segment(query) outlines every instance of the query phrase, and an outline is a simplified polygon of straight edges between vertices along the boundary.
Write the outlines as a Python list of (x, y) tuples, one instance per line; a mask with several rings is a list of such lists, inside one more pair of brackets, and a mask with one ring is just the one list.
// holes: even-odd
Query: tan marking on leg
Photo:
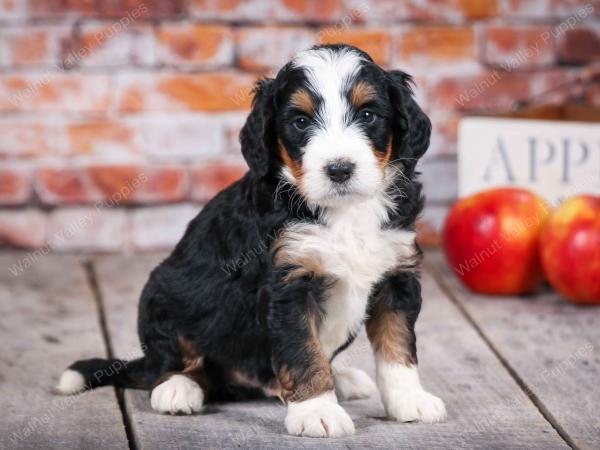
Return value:
[(393, 363), (398, 363), (408, 366), (416, 364), (415, 359), (411, 351), (411, 342), (414, 338), (408, 326), (405, 315), (401, 312), (389, 310), (386, 306), (376, 305), (371, 315), (366, 322), (366, 330), (368, 337), (375, 352), (383, 357), (386, 362)]
[(307, 318), (310, 331), (310, 335), (308, 340), (305, 344), (307, 362), (307, 366), (291, 369), (283, 364), (279, 371), (278, 376), (282, 391), (282, 397), (285, 402), (300, 402), (317, 396), (334, 389), (334, 381), (330, 364), (328, 360), (322, 351), (317, 332), (317, 325), (316, 316), (312, 315)]

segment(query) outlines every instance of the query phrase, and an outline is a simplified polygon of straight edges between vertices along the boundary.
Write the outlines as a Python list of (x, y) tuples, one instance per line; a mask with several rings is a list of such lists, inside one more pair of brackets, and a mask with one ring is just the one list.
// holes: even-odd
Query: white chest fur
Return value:
[(286, 249), (291, 258), (300, 261), (310, 260), (327, 274), (333, 276), (337, 280), (328, 293), (328, 297), (324, 305), (325, 313), (319, 329), (319, 338), (323, 349), (328, 358), (347, 341), (349, 335), (358, 331), (365, 317), (369, 295), (373, 285), (379, 281), (385, 273), (396, 267), (410, 262), (415, 257), (415, 232), (400, 230), (381, 230), (381, 224), (387, 219), (387, 209), (383, 203), (377, 199), (328, 212), (324, 219), (325, 224), (316, 224), (296, 223), (289, 226), (282, 236), (286, 243)]

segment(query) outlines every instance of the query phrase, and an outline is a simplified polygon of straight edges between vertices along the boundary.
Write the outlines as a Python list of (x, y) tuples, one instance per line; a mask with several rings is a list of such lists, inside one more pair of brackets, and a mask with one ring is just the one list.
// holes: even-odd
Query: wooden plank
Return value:
[[(600, 308), (574, 306), (567, 303), (556, 294), (548, 291), (529, 297), (503, 297), (497, 298), (474, 294), (464, 287), (453, 274), (440, 251), (428, 256), (444, 285), (477, 325), (491, 344), (526, 386), (526, 390), (558, 425), (572, 445), (581, 448), (600, 449)], [(516, 403), (516, 399), (506, 399)]]
[[(151, 410), (147, 392), (129, 390), (126, 394), (127, 405), (139, 449), (148, 449), (175, 445), (177, 449), (206, 448), (365, 448), (514, 448), (543, 449), (568, 448), (519, 388), (486, 345), (442, 292), (428, 273), (423, 278), (425, 300), (422, 315), (418, 323), (419, 348), (422, 374), (425, 386), (446, 400), (450, 418), (444, 423), (431, 425), (394, 423), (383, 419), (383, 408), (378, 398), (342, 403), (355, 421), (357, 434), (348, 438), (329, 440), (293, 437), (286, 435), (284, 425), (285, 407), (276, 400), (208, 405), (204, 414), (188, 417), (160, 416)], [(135, 312), (139, 294), (151, 268), (159, 257), (135, 257), (127, 258), (102, 257), (95, 265), (106, 308), (106, 316), (116, 354), (129, 351), (135, 332)], [(342, 354), (343, 361), (373, 374), (373, 358), (363, 333), (346, 353)], [(518, 404), (507, 404), (506, 398), (518, 398)]]
[(30, 449), (37, 448), (88, 449), (127, 449), (128, 445), (121, 414), (113, 389), (95, 391), (76, 396), (64, 397), (53, 394), (52, 389), (64, 369), (76, 359), (106, 355), (92, 293), (88, 285), (81, 261), (74, 257), (46, 255), (40, 257), (35, 264), (14, 276), (8, 269), (25, 257), (25, 253), (1, 253), (0, 259), (0, 340), (2, 347), (0, 358), (0, 408), (2, 412), (0, 423), (0, 448)]

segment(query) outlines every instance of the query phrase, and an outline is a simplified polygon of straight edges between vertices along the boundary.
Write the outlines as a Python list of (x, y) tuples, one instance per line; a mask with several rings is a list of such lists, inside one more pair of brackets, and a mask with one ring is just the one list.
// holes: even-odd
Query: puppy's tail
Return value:
[(145, 370), (145, 357), (129, 361), (117, 359), (100, 359), (98, 358), (78, 361), (74, 363), (66, 370), (62, 374), (58, 384), (55, 389), (58, 394), (69, 395), (78, 393), (101, 386), (111, 385), (124, 388), (137, 388), (141, 389), (148, 388), (146, 381)]

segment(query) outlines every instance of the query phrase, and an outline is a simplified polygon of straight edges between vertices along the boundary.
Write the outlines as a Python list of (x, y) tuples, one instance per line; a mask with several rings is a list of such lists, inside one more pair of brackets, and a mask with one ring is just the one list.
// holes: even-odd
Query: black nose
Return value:
[(345, 160), (336, 160), (329, 163), (326, 167), (326, 172), (328, 176), (333, 182), (338, 183), (342, 183), (346, 181), (351, 177), (353, 172), (354, 172), (355, 164), (349, 161)]

